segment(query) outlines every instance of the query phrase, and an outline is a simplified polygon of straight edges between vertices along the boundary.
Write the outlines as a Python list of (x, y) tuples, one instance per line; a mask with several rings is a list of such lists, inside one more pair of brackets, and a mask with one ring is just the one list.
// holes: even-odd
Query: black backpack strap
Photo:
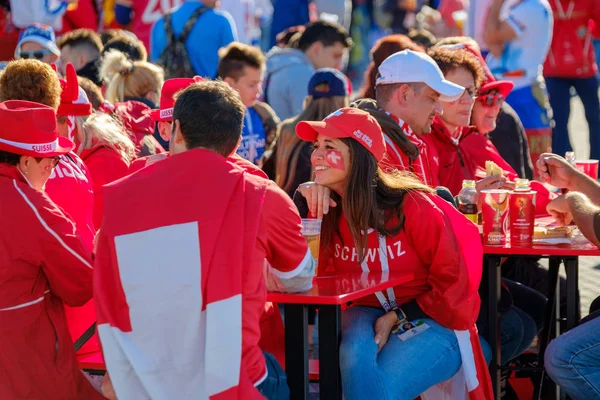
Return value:
[(195, 25), (197, 21), (205, 12), (209, 10), (209, 7), (202, 6), (195, 10), (185, 24), (181, 34), (180, 33), (179, 40), (183, 43), (185, 43), (188, 37)]
[(167, 41), (167, 45), (172, 45), (176, 40), (175, 34), (172, 25), (172, 11), (168, 11), (164, 16), (164, 26), (166, 34)]
[(94, 335), (96, 328), (96, 321), (75, 341), (74, 346), (75, 352), (79, 351), (84, 344)]

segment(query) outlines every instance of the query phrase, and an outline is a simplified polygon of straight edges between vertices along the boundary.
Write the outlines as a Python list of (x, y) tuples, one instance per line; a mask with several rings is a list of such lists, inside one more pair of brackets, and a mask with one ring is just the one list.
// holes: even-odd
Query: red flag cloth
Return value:
[[(486, 177), (485, 161), (494, 161), (503, 171), (505, 177), (514, 182), (519, 176), (509, 164), (503, 159), (494, 145), (485, 135), (481, 135), (472, 127), (464, 127), (459, 137), (455, 139), (440, 120), (436, 117), (432, 126), (432, 132), (425, 139), (430, 145), (437, 148), (439, 169), (439, 179), (440, 185), (447, 187), (453, 195), (457, 196), (462, 187), (462, 181), (466, 179), (479, 180)], [(532, 190), (537, 191), (536, 204), (536, 214), (547, 214), (546, 207), (550, 200), (556, 197), (541, 182), (531, 181)]]
[[(263, 197), (268, 181), (251, 176), (212, 151), (194, 149), (150, 165), (130, 176), (104, 187), (104, 221), (97, 239), (96, 266), (94, 277), (94, 295), (98, 318), (98, 326), (107, 368), (118, 397), (241, 399), (262, 398), (249, 378), (244, 359), (247, 350), (242, 331), (242, 277), (264, 267), (250, 261), (255, 248)], [(148, 203), (139, 199), (154, 199)]]

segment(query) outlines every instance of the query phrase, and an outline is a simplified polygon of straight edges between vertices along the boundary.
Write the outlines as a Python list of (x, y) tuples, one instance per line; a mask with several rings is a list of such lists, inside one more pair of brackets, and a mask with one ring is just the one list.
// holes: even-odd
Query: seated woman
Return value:
[(312, 170), (310, 166), (310, 160), (311, 146), (298, 139), (295, 132), (295, 128), (300, 121), (316, 121), (321, 120), (334, 111), (349, 104), (347, 79), (345, 75), (337, 70), (327, 68), (317, 70), (311, 78), (308, 87), (308, 95), (305, 100), (303, 112), (296, 117), (283, 121), (279, 127), (274, 144), (270, 151), (267, 159), (263, 165), (263, 171), (283, 189), (291, 198), (299, 184), (312, 180)]
[(151, 109), (156, 109), (160, 99), (160, 93), (164, 80), (163, 70), (155, 65), (144, 61), (132, 61), (124, 54), (116, 50), (112, 50), (105, 54), (102, 64), (100, 73), (102, 78), (106, 83), (105, 99), (109, 102), (103, 110), (116, 116), (125, 127), (127, 132), (136, 146), (139, 157), (164, 152), (163, 148), (153, 136), (154, 132), (154, 123), (149, 116)]
[(320, 122), (300, 122), (296, 128), (299, 138), (313, 143), (311, 162), (315, 172), (315, 181), (301, 185), (299, 191), (305, 197), (312, 212), (316, 214), (317, 203), (331, 197), (337, 206), (329, 210), (323, 219), (319, 275), (353, 272), (411, 274), (415, 277), (409, 282), (372, 296), (355, 301), (342, 315), (342, 341), (340, 349), (340, 362), (343, 392), (346, 399), (413, 399), (430, 389), (431, 398), (440, 398), (439, 384), (469, 371), (477, 375), (477, 380), (470, 374), (466, 377), (469, 384), (460, 386), (464, 399), (469, 391), (472, 398), (492, 398), (490, 381), (484, 357), (475, 327), (480, 301), (477, 291), (481, 275), (482, 251), (478, 230), (451, 205), (434, 194), (433, 190), (413, 178), (398, 172), (389, 175), (377, 167), (386, 150), (381, 127), (367, 112), (353, 108), (342, 108)]
[[(427, 142), (436, 148), (439, 155), (439, 180), (441, 185), (446, 187), (456, 196), (461, 189), (463, 180), (468, 179), (477, 180), (482, 179), (478, 184), (478, 190), (500, 188), (511, 189), (515, 186), (511, 182), (520, 177), (514, 170), (501, 156), (491, 141), (474, 127), (468, 126), (478, 89), (486, 78), (485, 63), (476, 49), (467, 45), (461, 45), (450, 48), (441, 47), (430, 52), (430, 56), (436, 61), (446, 78), (453, 82), (466, 84), (467, 90), (461, 99), (451, 103), (444, 103), (442, 115), (436, 117), (432, 126), (432, 133), (426, 138)], [(538, 214), (546, 214), (546, 204), (554, 197), (541, 182), (532, 181), (531, 186), (537, 193), (536, 210)], [(504, 172), (502, 177), (485, 177), (485, 162), (489, 160), (495, 162)]]
[(0, 399), (103, 399), (80, 371), (66, 321), (63, 304), (80, 307), (92, 298), (92, 252), (78, 234), (72, 220), (43, 192), (45, 184), (62, 157), (71, 151), (75, 145), (68, 139), (58, 136), (55, 113), (52, 108), (38, 103), (12, 100), (0, 103), (0, 191), (2, 199), (0, 217), (0, 241), (2, 249), (0, 253), (0, 356)]
[[(477, 91), (484, 77), (483, 70), (475, 55), (464, 49), (449, 49), (439, 48), (430, 53), (432, 57), (437, 63), (447, 79), (466, 88), (463, 98), (451, 103), (443, 103), (443, 113), (434, 120), (430, 142), (436, 146), (440, 155), (440, 180), (449, 186), (454, 195), (458, 194), (457, 184), (463, 180), (477, 177), (478, 169), (485, 168), (485, 159), (495, 160), (501, 159), (491, 142), (473, 128), (467, 126), (469, 122)], [(526, 350), (542, 327), (543, 319), (543, 312), (546, 301), (545, 297), (538, 292), (516, 282), (504, 280), (503, 301), (501, 307), (502, 330), (501, 341), (501, 363), (505, 364)], [(478, 182), (478, 190), (485, 188), (512, 188), (512, 184), (502, 177), (489, 177)], [(484, 310), (478, 324), (481, 332), (485, 332), (486, 315)], [(468, 145), (472, 137), (478, 139), (478, 145)], [(504, 162), (503, 167), (511, 168)]]

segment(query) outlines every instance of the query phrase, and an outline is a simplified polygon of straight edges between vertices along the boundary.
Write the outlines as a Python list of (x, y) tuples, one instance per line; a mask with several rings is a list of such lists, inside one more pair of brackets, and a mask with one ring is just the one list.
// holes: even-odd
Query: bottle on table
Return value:
[(462, 184), (462, 188), (457, 197), (458, 203), (458, 210), (470, 220), (477, 225), (478, 222), (478, 201), (479, 197), (476, 188), (476, 184), (474, 180), (464, 180)]

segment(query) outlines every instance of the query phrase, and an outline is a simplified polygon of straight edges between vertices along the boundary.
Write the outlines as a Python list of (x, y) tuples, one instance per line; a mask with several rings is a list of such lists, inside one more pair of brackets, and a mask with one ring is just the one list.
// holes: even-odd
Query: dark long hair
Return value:
[[(354, 139), (344, 138), (343, 142), (350, 147), (350, 169), (343, 199), (336, 193), (332, 193), (332, 197), (340, 207), (331, 208), (329, 212), (323, 219), (322, 234), (322, 248), (327, 250), (335, 234), (339, 235), (338, 226), (340, 218), (343, 212), (348, 224), (360, 261), (364, 260), (368, 243), (367, 231), (372, 228), (382, 235), (390, 237), (397, 235), (402, 228), (404, 222), (403, 205), (403, 200), (406, 194), (413, 191), (428, 193), (433, 193), (432, 189), (420, 182), (417, 178), (410, 174), (401, 172), (386, 173), (380, 169), (374, 156)], [(390, 225), (391, 220), (397, 220), (394, 224)]]

